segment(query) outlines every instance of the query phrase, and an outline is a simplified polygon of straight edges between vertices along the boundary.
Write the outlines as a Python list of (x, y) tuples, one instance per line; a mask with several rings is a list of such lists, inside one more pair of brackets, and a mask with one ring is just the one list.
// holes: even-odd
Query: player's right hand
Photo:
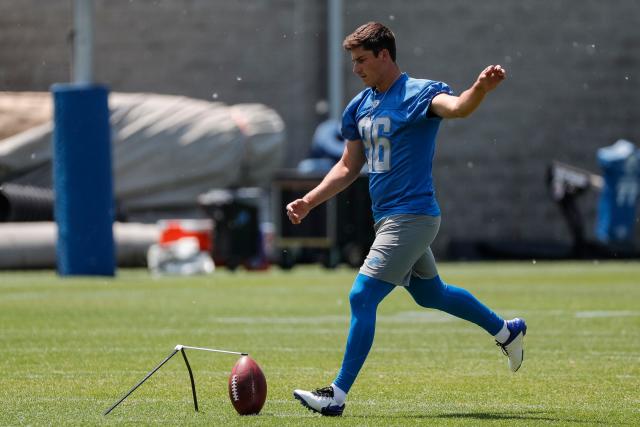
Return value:
[(500, 65), (489, 65), (479, 75), (477, 80), (476, 85), (482, 88), (486, 93), (496, 88), (506, 77), (506, 70)]
[(301, 199), (297, 199), (287, 205), (286, 210), (287, 215), (292, 224), (299, 224), (307, 215), (311, 209), (310, 205), (305, 200)]

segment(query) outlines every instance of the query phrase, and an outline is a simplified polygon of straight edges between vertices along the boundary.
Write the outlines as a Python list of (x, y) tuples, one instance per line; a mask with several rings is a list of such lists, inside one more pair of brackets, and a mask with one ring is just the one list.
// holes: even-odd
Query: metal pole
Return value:
[(200, 347), (196, 347), (178, 344), (176, 347), (176, 350), (182, 350), (183, 348), (197, 350), (212, 352), (224, 353), (229, 354), (234, 354), (243, 356), (247, 356), (248, 354), (249, 353), (223, 350), (206, 348)]
[(93, 82), (93, 25), (94, 7), (93, 0), (74, 0), (74, 30), (73, 82), (77, 84), (88, 84)]
[(140, 386), (169, 360), (180, 350), (174, 349), (164, 360), (151, 371), (139, 382), (132, 388), (119, 400), (104, 412), (104, 415), (107, 415), (115, 408)]
[(343, 57), (344, 53), (342, 48), (343, 28), (342, 16), (343, 6), (342, 0), (329, 0), (328, 5), (328, 77), (329, 107), (329, 117), (339, 121), (342, 115), (344, 86), (342, 77)]
[(232, 354), (244, 356), (248, 356), (248, 353), (222, 350), (182, 345), (178, 344), (170, 354), (158, 365), (151, 371), (139, 382), (114, 404), (103, 413), (103, 415), (107, 415), (114, 409), (147, 380), (150, 377), (157, 371), (179, 351), (181, 352), (188, 370), (190, 378), (194, 403), (195, 411), (198, 412), (198, 407), (195, 383), (193, 373), (185, 352), (184, 349), (189, 349), (220, 353)]
[(194, 377), (189, 363), (183, 346), (180, 350), (186, 364), (190, 378), (194, 403), (195, 411), (198, 412), (198, 406), (196, 392)]

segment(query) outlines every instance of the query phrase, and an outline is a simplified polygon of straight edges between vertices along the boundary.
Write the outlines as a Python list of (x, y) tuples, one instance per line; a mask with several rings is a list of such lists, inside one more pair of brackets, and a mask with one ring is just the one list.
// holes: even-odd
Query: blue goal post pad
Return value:
[(57, 256), (58, 274), (63, 275), (115, 275), (115, 247), (113, 233), (114, 208), (111, 139), (108, 102), (108, 87), (96, 84), (54, 84), (51, 88), (54, 104), (53, 161), (53, 176), (55, 195), (55, 216), (58, 227)]

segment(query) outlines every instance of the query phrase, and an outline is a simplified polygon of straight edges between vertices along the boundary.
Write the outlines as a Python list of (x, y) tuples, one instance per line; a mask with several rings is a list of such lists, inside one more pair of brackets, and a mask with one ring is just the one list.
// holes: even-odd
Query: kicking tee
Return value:
[(368, 88), (359, 93), (348, 105), (343, 113), (341, 130), (343, 138), (350, 140), (362, 140), (367, 160), (369, 175), (369, 188), (372, 201), (373, 216), (376, 222), (385, 217), (395, 214), (410, 214), (440, 216), (440, 210), (436, 199), (432, 176), (432, 163), (435, 151), (435, 140), (442, 118), (427, 113), (433, 99), (437, 94), (444, 93), (451, 94), (452, 90), (445, 83), (428, 80), (410, 78), (404, 72), (385, 93), (380, 93), (372, 88)]

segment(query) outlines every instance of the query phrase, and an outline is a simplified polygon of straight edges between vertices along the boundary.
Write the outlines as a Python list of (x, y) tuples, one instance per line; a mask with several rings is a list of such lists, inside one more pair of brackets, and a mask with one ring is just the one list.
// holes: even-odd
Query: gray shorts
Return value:
[(396, 285), (407, 286), (412, 275), (426, 279), (433, 278), (438, 274), (434, 258), (430, 246), (437, 234), (440, 224), (440, 216), (414, 215), (400, 214), (402, 215), (393, 215), (382, 219), (375, 224), (375, 239), (359, 273)]

